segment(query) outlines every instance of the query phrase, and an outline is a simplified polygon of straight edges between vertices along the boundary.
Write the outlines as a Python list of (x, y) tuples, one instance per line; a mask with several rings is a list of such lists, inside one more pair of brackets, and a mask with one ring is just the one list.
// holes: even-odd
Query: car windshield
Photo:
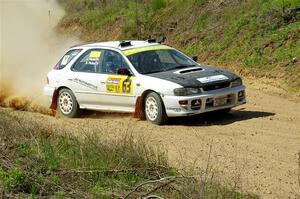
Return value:
[(147, 74), (160, 72), (177, 69), (190, 67), (192, 66), (196, 66), (196, 62), (195, 62), (178, 51), (177, 51), (173, 49), (167, 49), (163, 50), (154, 50), (142, 52), (127, 56), (137, 71), (142, 74)]

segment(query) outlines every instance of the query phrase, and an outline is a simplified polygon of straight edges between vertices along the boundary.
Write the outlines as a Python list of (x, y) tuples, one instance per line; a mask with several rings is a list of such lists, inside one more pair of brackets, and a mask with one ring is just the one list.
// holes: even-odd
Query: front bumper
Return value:
[[(211, 111), (229, 108), (244, 104), (246, 103), (245, 92), (245, 86), (243, 85), (237, 87), (220, 89), (199, 94), (200, 95), (186, 96), (166, 96), (162, 97), (166, 109), (166, 113), (169, 117), (186, 116), (193, 115)], [(225, 98), (224, 103), (216, 106), (215, 101), (221, 98)], [(196, 99), (200, 104), (196, 107), (191, 105), (193, 101), (193, 105)], [(180, 105), (178, 101), (187, 101), (187, 104), (184, 106)]]

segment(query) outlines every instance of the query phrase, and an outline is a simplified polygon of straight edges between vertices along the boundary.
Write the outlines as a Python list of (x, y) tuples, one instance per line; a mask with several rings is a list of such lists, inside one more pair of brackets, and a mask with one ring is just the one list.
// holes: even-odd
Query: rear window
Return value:
[(82, 49), (73, 49), (75, 50), (71, 50), (66, 53), (56, 65), (54, 68), (54, 69), (59, 70), (64, 68), (74, 57), (80, 53)]

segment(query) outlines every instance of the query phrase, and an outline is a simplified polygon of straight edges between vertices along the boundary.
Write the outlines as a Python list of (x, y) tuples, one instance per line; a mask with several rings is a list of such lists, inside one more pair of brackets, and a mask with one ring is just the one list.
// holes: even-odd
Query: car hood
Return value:
[(173, 70), (156, 73), (148, 74), (146, 75), (153, 77), (173, 82), (178, 84), (184, 87), (188, 87), (195, 88), (226, 82), (230, 82), (240, 77), (235, 74), (222, 69), (210, 66), (204, 65), (199, 65), (199, 66)]

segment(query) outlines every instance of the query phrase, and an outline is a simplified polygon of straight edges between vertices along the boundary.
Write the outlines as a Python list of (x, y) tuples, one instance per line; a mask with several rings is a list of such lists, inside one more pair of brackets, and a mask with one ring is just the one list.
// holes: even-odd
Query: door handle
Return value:
[(99, 82), (102, 84), (103, 84), (107, 83), (104, 81)]

